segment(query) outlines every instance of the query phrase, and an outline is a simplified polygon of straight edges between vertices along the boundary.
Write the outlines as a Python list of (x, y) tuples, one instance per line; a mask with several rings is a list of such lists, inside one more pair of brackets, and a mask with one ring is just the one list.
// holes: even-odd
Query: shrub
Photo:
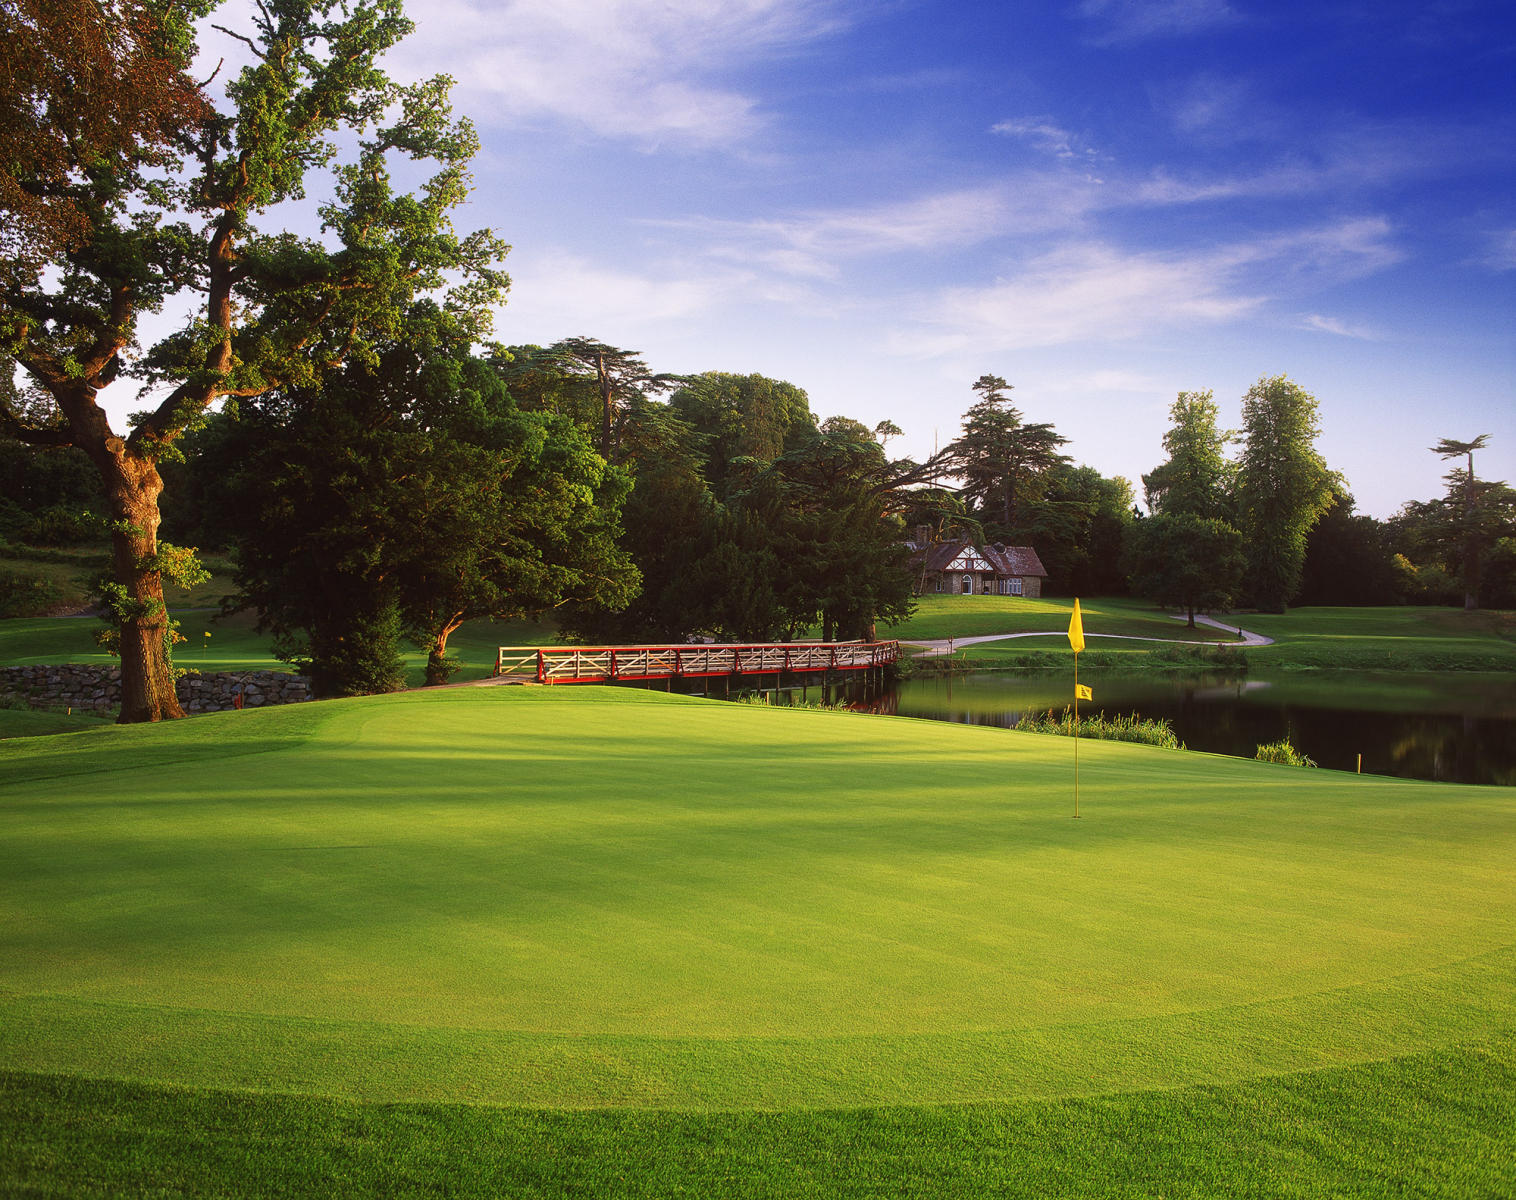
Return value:
[(1314, 768), (1318, 765), (1313, 759), (1300, 753), (1287, 736), (1275, 742), (1266, 744), (1258, 744), (1254, 760), (1293, 766)]
[(1022, 713), (1013, 728), (1027, 732), (1044, 733), (1083, 737), (1136, 743), (1180, 750), (1186, 749), (1166, 719), (1145, 719), (1134, 713), (1109, 717), (1102, 713), (1091, 716), (1081, 716), (1076, 723), (1070, 708), (1065, 707), (1060, 714), (1050, 710), (1046, 713)]
[(0, 567), (0, 618), (22, 617), (42, 615), (62, 604), (64, 597), (55, 580), (36, 572)]

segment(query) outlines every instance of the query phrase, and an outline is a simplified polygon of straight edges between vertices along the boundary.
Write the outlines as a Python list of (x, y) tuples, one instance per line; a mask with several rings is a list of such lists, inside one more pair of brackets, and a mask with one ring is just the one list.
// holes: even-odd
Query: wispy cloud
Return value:
[(1096, 40), (1107, 42), (1140, 40), (1152, 37), (1190, 35), (1240, 20), (1239, 15), (1225, 0), (1084, 0), (1079, 9), (1080, 15), (1098, 24), (1101, 30)]
[(513, 259), (511, 309), (529, 318), (531, 330), (548, 330), (546, 336), (561, 337), (567, 331), (611, 329), (634, 330), (685, 320), (714, 308), (740, 281), (716, 272), (650, 274), (602, 264), (575, 253), (550, 251)]
[(844, 24), (835, 0), (505, 0), (431, 0), (415, 34), (391, 56), (419, 75), (444, 71), (455, 78), (466, 107), (484, 124), (565, 121), (593, 134), (652, 146), (668, 143), (700, 147), (728, 144), (750, 135), (764, 122), (757, 99), (727, 82), (735, 66), (782, 52), (840, 31)]
[(903, 336), (895, 347), (902, 352), (933, 356), (976, 344), (987, 350), (1054, 346), (1092, 339), (1121, 341), (1165, 328), (1216, 324), (1258, 310), (1267, 297), (1232, 291), (1230, 271), (1209, 256), (1189, 258), (1126, 253), (1107, 245), (1071, 245), (1038, 257), (1016, 274), (986, 286), (945, 288), (922, 307), (921, 327)]
[(1065, 161), (1078, 160), (1090, 160), (1096, 157), (1095, 151), (1082, 145), (1078, 136), (1060, 126), (1050, 117), (1007, 119), (992, 126), (990, 132), (1024, 141), (1039, 151)]
[(744, 221), (699, 218), (658, 224), (705, 243), (706, 253), (729, 261), (767, 267), (793, 275), (820, 278), (835, 277), (845, 261), (904, 252), (944, 252), (978, 245), (998, 238), (1066, 231), (1098, 205), (1097, 190), (1089, 180), (1057, 173), (1024, 176), (1015, 183), (962, 188), (887, 203)]
[(895, 349), (903, 354), (935, 356), (975, 345), (985, 348), (1012, 349), (1066, 345), (1084, 341), (1115, 342), (1177, 330), (1199, 330), (1254, 315), (1279, 296), (1370, 273), (1398, 259), (1399, 253), (1388, 241), (1389, 226), (1377, 219), (1364, 219), (1188, 252), (1131, 252), (1103, 243), (1071, 243), (1029, 261), (1022, 270), (984, 286), (946, 288), (921, 301), (915, 326), (895, 336)]
[(1377, 331), (1367, 326), (1350, 325), (1338, 318), (1319, 314), (1307, 314), (1301, 318), (1300, 327), (1307, 330), (1321, 332), (1357, 340), (1377, 341), (1382, 339), (1382, 335)]

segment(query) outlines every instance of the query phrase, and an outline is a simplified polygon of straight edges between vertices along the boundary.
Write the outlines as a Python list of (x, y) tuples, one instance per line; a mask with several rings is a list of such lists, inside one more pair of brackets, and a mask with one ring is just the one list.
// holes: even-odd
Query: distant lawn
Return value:
[(115, 1195), (374, 1191), (526, 1196), (1447, 1196), (1511, 1194), (1516, 1136), (1507, 1105), (1516, 1074), (1516, 792), (1300, 770), (1101, 742), (1081, 747), (1084, 820), (1070, 820), (1070, 745), (1065, 739), (916, 721), (725, 704), (624, 689), (460, 689), (244, 712), (0, 744), (0, 1191)]
[(1281, 615), (1249, 613), (1239, 619), (1249, 629), (1277, 639), (1274, 646), (1248, 650), (1249, 658), (1259, 667), (1429, 671), (1446, 669), (1516, 671), (1516, 611), (1478, 611), (1470, 614), (1455, 608), (1407, 606), (1359, 608), (1298, 608)]
[[(216, 610), (188, 610), (171, 608), (185, 639), (175, 650), (176, 666), (203, 672), (267, 670), (288, 671), (292, 668), (272, 655), (269, 636), (254, 632), (255, 617), (247, 612), (223, 618)], [(113, 665), (117, 661), (94, 645), (93, 634), (101, 623), (94, 617), (73, 618), (24, 618), (0, 621), (0, 666), (75, 663)], [(468, 622), (449, 639), (449, 653), (463, 664), (454, 681), (482, 678), (493, 672), (498, 646), (548, 644), (556, 639), (556, 628), (543, 622)], [(426, 653), (408, 646), (403, 653), (408, 687), (423, 683)]]
[[(903, 623), (879, 626), (879, 636), (907, 641), (944, 639), (1007, 633), (1030, 633), (1066, 630), (1072, 613), (1073, 599), (1029, 599), (999, 596), (959, 596), (930, 594), (918, 598), (916, 612)], [(1122, 598), (1081, 598), (1081, 613), (1086, 634), (1111, 634), (1204, 642), (1233, 640), (1226, 633), (1201, 626), (1193, 629), (1144, 602)]]
[[(1275, 639), (1275, 645), (1242, 650), (1251, 666), (1260, 669), (1317, 669), (1431, 671), (1447, 670), (1516, 671), (1516, 613), (1404, 606), (1356, 608), (1298, 608), (1283, 614), (1227, 613), (1219, 620)], [(906, 622), (880, 630), (880, 635), (908, 641), (1067, 629), (1072, 600), (1023, 600), (1007, 597), (928, 596), (920, 598), (918, 612)], [(1164, 665), (1194, 652), (1106, 640), (1098, 634), (1208, 641), (1220, 648), (1237, 645), (1235, 636), (1205, 627), (1189, 630), (1182, 621), (1133, 599), (1081, 599), (1088, 648), (1081, 661), (1096, 665)], [(1036, 668), (1050, 664), (1069, 647), (1060, 632), (1048, 636), (966, 646), (958, 657), (987, 666)]]

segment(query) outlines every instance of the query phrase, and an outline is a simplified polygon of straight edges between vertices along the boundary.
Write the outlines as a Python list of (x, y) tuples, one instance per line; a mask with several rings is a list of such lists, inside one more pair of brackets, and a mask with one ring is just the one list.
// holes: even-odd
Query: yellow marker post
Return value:
[(1081, 689), (1078, 683), (1077, 672), (1078, 654), (1085, 648), (1085, 640), (1082, 626), (1082, 618), (1079, 602), (1076, 597), (1067, 635), (1074, 654), (1074, 722), (1073, 726), (1074, 748), (1074, 818), (1079, 820), (1078, 722), (1078, 702), (1082, 690), (1088, 695), (1089, 689)]

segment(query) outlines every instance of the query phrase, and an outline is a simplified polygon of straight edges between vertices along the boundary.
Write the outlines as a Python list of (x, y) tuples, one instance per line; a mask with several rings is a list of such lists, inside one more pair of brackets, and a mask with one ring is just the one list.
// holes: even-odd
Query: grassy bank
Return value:
[(1124, 1195), (1499, 1194), (1511, 1180), (1512, 1127), (1498, 1099), (1510, 1089), (1516, 1004), (1516, 798), (1511, 791), (1361, 779), (1104, 742), (1081, 747), (1082, 821), (1070, 821), (1068, 741), (996, 730), (705, 702), (627, 690), (502, 688), (431, 693), (215, 715), (166, 727), (111, 728), (0, 746), (0, 1055), (6, 1144), (0, 1189), (330, 1191), (333, 1178), (361, 1187), (527, 1195)]

